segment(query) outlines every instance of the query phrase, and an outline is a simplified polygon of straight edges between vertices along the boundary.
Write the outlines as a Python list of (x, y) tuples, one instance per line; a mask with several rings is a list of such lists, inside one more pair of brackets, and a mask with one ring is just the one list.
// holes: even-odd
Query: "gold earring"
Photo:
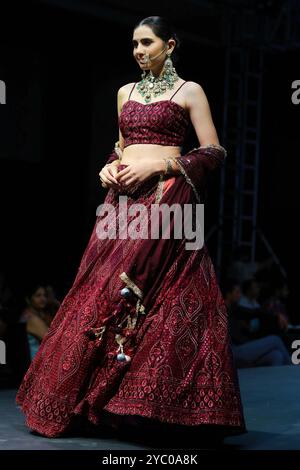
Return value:
[(173, 63), (171, 57), (171, 53), (167, 53), (167, 57), (165, 61), (165, 69), (170, 72), (169, 73), (170, 75), (173, 71)]

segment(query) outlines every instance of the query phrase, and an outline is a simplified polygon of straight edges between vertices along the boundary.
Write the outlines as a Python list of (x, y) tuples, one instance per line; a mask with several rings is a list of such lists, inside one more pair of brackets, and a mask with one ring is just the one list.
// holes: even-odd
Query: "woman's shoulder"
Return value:
[(129, 82), (131, 83), (127, 83), (121, 86), (118, 91), (118, 94), (123, 95), (127, 94), (137, 82)]
[(122, 86), (118, 89), (117, 96), (118, 111), (118, 115), (120, 115), (121, 110), (123, 106), (123, 105), (127, 100), (131, 90), (135, 83), (136, 82), (131, 82), (133, 83), (128, 83)]
[(188, 81), (188, 79), (185, 83), (186, 92), (193, 94), (194, 93), (204, 93), (203, 87), (198, 83), (193, 81)]
[(187, 81), (184, 88), (185, 88), (184, 99), (185, 97), (186, 106), (190, 109), (193, 105), (206, 104), (208, 100), (205, 92), (203, 88), (199, 83), (192, 81)]
[(200, 87), (202, 86), (198, 83), (194, 81), (188, 80), (184, 80), (186, 84), (187, 87), (191, 88), (196, 87), (194, 88)]

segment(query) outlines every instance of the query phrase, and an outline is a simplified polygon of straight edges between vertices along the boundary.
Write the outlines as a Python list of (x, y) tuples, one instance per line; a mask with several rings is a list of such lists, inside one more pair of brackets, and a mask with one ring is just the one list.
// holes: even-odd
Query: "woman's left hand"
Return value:
[(156, 161), (149, 162), (145, 163), (145, 161), (139, 162), (138, 161), (131, 164), (128, 164), (128, 166), (117, 173), (115, 177), (119, 182), (127, 188), (136, 184), (144, 181), (157, 174), (159, 174), (161, 165)]

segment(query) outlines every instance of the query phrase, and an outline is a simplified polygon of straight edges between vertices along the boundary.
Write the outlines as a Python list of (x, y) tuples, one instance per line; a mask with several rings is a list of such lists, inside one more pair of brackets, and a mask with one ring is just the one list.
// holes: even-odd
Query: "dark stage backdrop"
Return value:
[[(55, 286), (60, 297), (64, 296), (74, 280), (80, 260), (93, 228), (97, 206), (103, 201), (106, 193), (99, 185), (98, 174), (118, 137), (117, 105), (116, 96), (118, 88), (125, 83), (140, 80), (140, 72), (132, 57), (131, 40), (133, 28), (122, 26), (119, 22), (105, 21), (33, 2), (2, 13), (1, 23), (5, 26), (0, 30), (0, 79), (7, 83), (7, 104), (0, 108), (1, 268), (9, 275), (10, 283), (18, 290), (33, 279), (45, 280)], [(267, 53), (264, 76), (262, 143), (258, 224), (288, 272), (292, 290), (297, 290), (298, 276), (294, 275), (298, 262), (298, 227), (299, 199), (298, 195), (299, 123), (300, 107), (291, 103), (291, 82), (297, 79), (295, 68), (299, 52), (283, 52)], [(208, 96), (215, 124), (221, 141), (224, 76), (224, 48), (199, 46), (184, 40), (180, 53), (180, 60), (176, 68), (182, 78), (200, 83)], [(216, 222), (219, 186), (217, 176), (211, 184), (205, 220), (207, 230)], [(195, 136), (191, 131), (185, 150), (198, 145)], [(154, 13), (149, 11), (146, 15), (137, 16), (137, 20)]]

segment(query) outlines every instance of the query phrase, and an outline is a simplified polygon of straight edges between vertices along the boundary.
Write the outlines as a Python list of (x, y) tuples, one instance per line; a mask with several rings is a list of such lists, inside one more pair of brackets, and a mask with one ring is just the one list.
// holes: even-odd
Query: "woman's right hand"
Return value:
[(111, 164), (107, 165), (104, 166), (99, 173), (99, 175), (102, 187), (107, 188), (111, 188), (118, 189), (122, 186), (120, 184), (115, 177), (117, 175), (118, 171), (119, 160), (114, 160)]

